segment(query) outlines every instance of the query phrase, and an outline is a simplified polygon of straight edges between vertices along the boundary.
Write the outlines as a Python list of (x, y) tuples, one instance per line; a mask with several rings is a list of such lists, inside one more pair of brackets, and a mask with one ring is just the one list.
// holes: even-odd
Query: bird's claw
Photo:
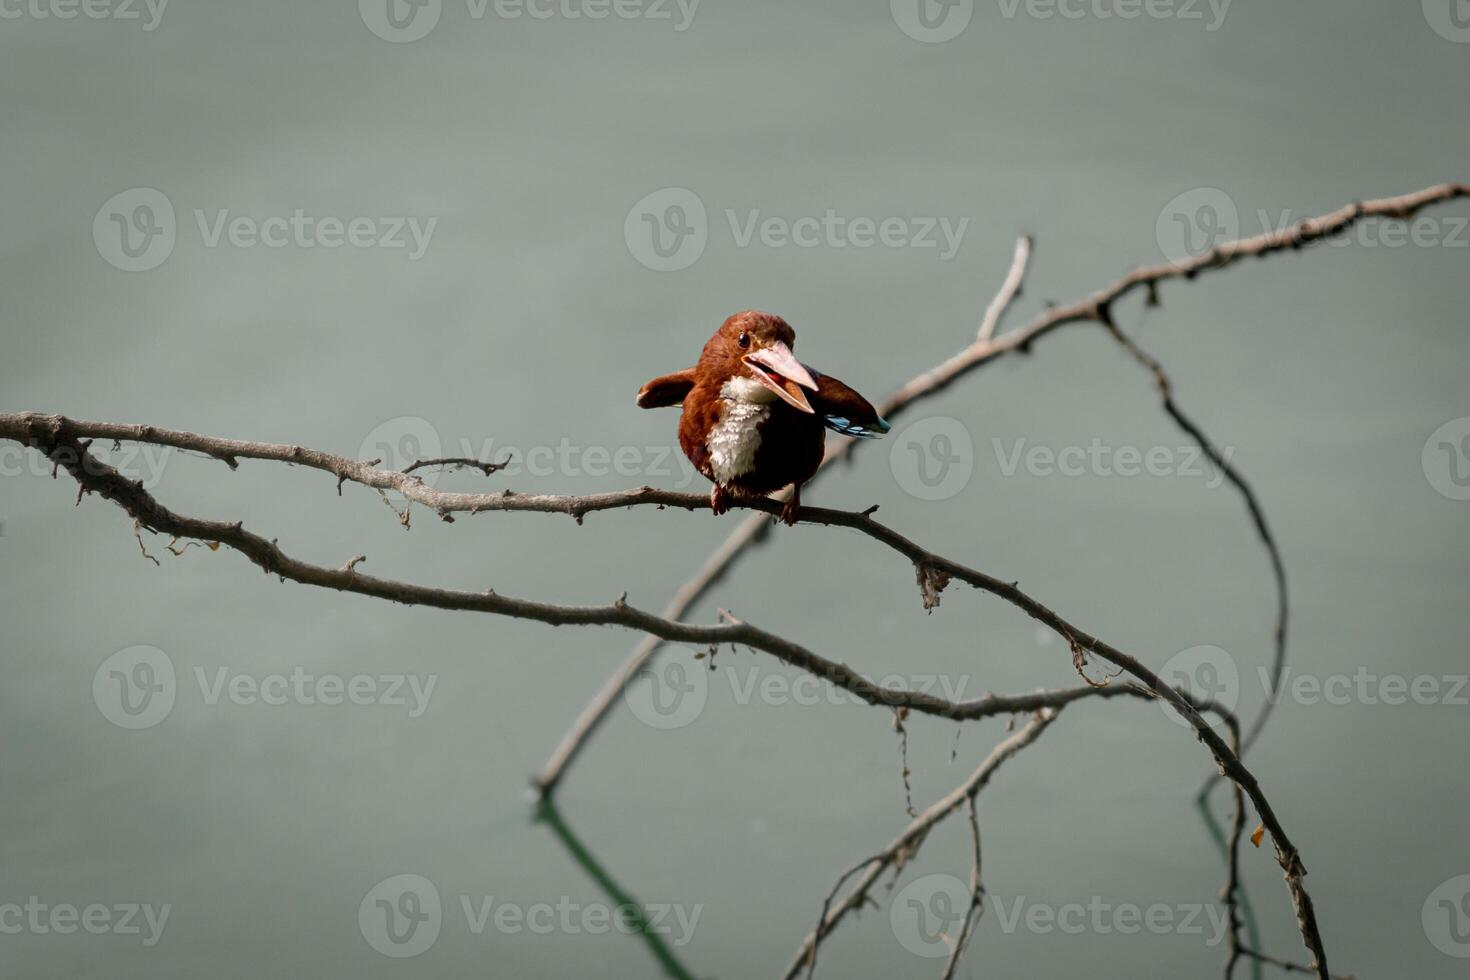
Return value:
[(710, 494), (711, 509), (714, 515), (722, 515), (730, 509), (730, 494), (718, 484), (712, 487)]
[(801, 508), (799, 491), (795, 491), (784, 504), (780, 512), (779, 519), (788, 526), (794, 526), (797, 522), (798, 514)]

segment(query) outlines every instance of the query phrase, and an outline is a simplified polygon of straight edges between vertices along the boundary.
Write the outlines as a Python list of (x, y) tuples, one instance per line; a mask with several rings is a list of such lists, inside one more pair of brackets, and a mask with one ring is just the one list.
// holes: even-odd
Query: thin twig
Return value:
[(478, 469), (487, 477), (509, 466), (511, 459), (508, 457), (499, 463), (491, 462), (485, 462), (469, 458), (445, 458), (422, 460), (417, 461), (399, 471), (409, 475), (422, 468), (436, 467), (443, 468), (461, 468)]
[[(911, 859), (931, 829), (982, 790), (989, 782), (1000, 766), (1035, 741), (1048, 728), (1058, 715), (1058, 709), (1043, 709), (1032, 717), (1027, 725), (998, 744), (964, 782), (913, 819), (897, 837), (875, 856), (842, 877), (831, 894), (815, 929), (807, 935), (784, 974), (785, 980), (792, 980), (815, 961), (816, 952), (827, 937), (850, 913), (859, 909), (869, 901), (869, 893), (885, 871), (891, 868), (900, 869)], [(860, 869), (862, 873), (850, 891), (839, 900), (835, 900), (837, 891)]]
[(1009, 272), (1000, 289), (993, 298), (984, 315), (977, 334), (977, 342), (987, 342), (992, 338), (1004, 317), (1016, 299), (1020, 297), (1033, 243), (1031, 236), (1023, 236), (1017, 240)]
[[(1271, 666), (1271, 691), (1278, 690), (1286, 661), (1289, 606), (1287, 578), (1284, 561), (1278, 544), (1268, 524), (1263, 507), (1253, 489), (1240, 472), (1194, 420), (1185, 414), (1174, 399), (1172, 383), (1158, 360), (1145, 351), (1108, 317), (1103, 322), (1104, 326), (1125, 351), (1153, 375), (1162, 397), (1165, 413), (1197, 443), (1205, 454), (1242, 496), (1258, 536), (1268, 553), (1277, 592), (1277, 616), (1274, 637), (1274, 653)], [(1241, 754), (1248, 752), (1269, 718), (1279, 699), (1268, 697), (1246, 734), (1241, 746)], [(1206, 782), (1198, 794), (1205, 797), (1219, 780), (1216, 774)]]

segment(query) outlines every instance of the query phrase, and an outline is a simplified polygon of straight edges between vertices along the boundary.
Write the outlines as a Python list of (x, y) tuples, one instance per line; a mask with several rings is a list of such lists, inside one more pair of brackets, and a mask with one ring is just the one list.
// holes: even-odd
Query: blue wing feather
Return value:
[[(808, 370), (818, 382), (818, 389), (811, 398), (826, 427), (841, 434), (857, 438), (877, 438), (889, 431), (891, 427), (862, 396), (840, 381), (807, 366)], [(854, 421), (854, 415), (866, 420), (858, 422)]]
[(891, 427), (885, 420), (879, 418), (874, 425), (868, 426), (854, 423), (846, 417), (835, 415), (826, 415), (823, 420), (826, 426), (836, 432), (856, 438), (878, 438), (883, 434), (889, 431)]

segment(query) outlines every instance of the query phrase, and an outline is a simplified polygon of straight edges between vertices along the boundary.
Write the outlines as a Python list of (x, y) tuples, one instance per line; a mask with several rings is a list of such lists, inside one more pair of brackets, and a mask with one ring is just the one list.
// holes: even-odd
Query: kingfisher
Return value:
[(800, 363), (793, 354), (795, 331), (782, 317), (750, 309), (727, 318), (706, 344), (696, 366), (650, 380), (638, 392), (636, 404), (643, 408), (682, 406), (679, 436), (681, 448), (699, 472), (712, 482), (710, 505), (716, 516), (726, 512), (735, 498), (769, 495), (789, 485), (795, 488), (779, 514), (784, 524), (794, 524), (800, 507), (800, 489), (816, 472), (824, 456), (825, 429), (858, 438), (877, 438), (891, 428), (866, 399), (844, 383)]

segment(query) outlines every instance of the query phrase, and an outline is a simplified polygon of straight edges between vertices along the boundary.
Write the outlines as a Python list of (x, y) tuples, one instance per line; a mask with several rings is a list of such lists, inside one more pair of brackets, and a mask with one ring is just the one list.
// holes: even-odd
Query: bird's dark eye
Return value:
[(750, 338), (748, 333), (742, 332), (739, 336), (738, 340), (739, 346), (743, 349), (750, 347)]

